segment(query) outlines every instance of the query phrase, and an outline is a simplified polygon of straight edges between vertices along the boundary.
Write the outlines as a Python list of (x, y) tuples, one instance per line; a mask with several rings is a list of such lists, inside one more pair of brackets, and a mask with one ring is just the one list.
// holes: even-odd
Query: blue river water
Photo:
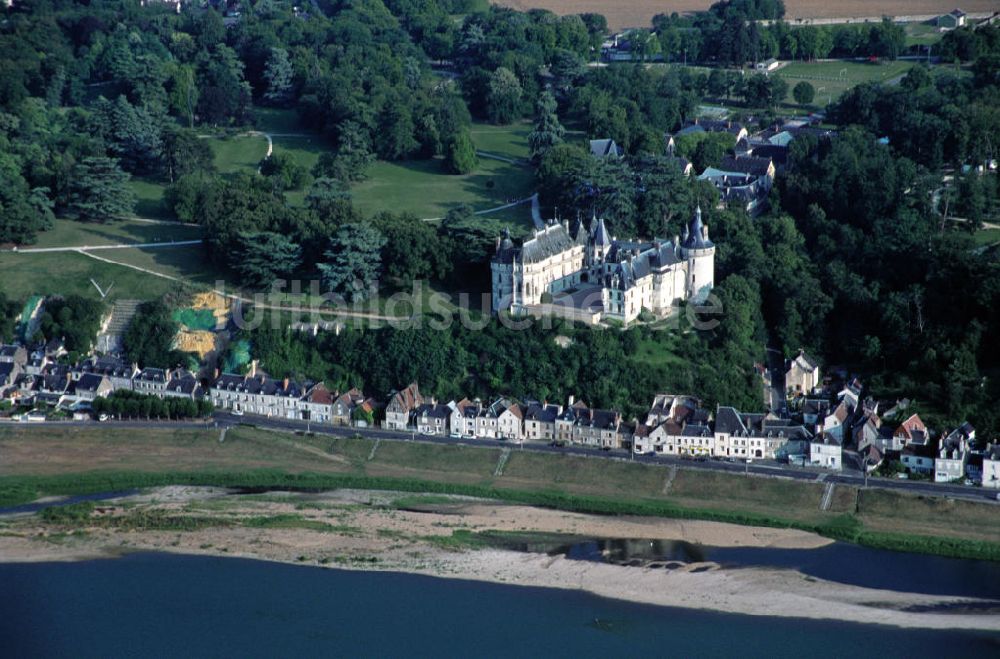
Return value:
[(580, 592), (509, 586), (390, 573), (355, 572), (237, 559), (142, 553), (113, 560), (0, 565), (0, 656), (7, 657), (432, 657), (843, 657), (1000, 657), (1000, 635), (974, 632), (909, 630), (827, 621), (746, 616), (638, 605), (601, 598)]

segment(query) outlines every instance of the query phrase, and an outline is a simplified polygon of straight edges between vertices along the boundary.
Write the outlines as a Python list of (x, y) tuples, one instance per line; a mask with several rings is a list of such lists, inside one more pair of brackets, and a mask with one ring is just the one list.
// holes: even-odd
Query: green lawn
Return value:
[(936, 26), (924, 23), (907, 23), (904, 27), (906, 38), (905, 45), (908, 47), (916, 45), (924, 46), (935, 44), (940, 41), (943, 35)]
[(164, 193), (167, 185), (162, 182), (139, 178), (132, 178), (129, 182), (129, 186), (136, 196), (135, 215), (142, 218), (159, 219), (173, 219), (172, 215), (164, 202)]
[[(76, 294), (99, 299), (97, 291), (89, 281), (92, 277), (104, 290), (114, 283), (107, 299), (151, 299), (182, 287), (175, 282), (152, 276), (127, 268), (101, 262), (80, 254), (68, 253), (17, 254), (0, 252), (0, 279), (4, 293), (14, 299), (23, 299), (30, 295)], [(115, 256), (138, 251), (129, 249), (115, 251)]]
[(450, 175), (443, 173), (441, 161), (437, 159), (396, 162), (376, 162), (368, 171), (368, 178), (354, 186), (352, 191), (356, 206), (365, 214), (373, 214), (379, 211), (410, 212), (421, 218), (443, 217), (451, 207), (463, 203), (471, 205), (474, 210), (484, 210), (502, 205), (512, 200), (530, 196), (533, 191), (533, 173), (527, 168), (481, 157), (478, 168), (469, 175)]
[[(225, 281), (227, 275), (213, 266), (206, 258), (202, 246), (195, 245), (175, 248), (137, 248), (98, 252), (98, 256), (117, 262), (141, 267), (198, 284), (214, 287), (218, 281)], [(140, 276), (161, 281), (168, 281), (161, 278), (136, 272)]]
[(653, 333), (650, 338), (642, 341), (632, 358), (635, 362), (647, 365), (676, 365), (682, 367), (686, 364), (675, 349), (676, 339), (676, 334), (667, 330)]
[(257, 170), (260, 162), (267, 154), (267, 139), (263, 136), (242, 135), (233, 137), (219, 138), (209, 138), (214, 155), (214, 160), (217, 170), (222, 174), (228, 174), (243, 171), (254, 174)]
[(983, 229), (976, 232), (973, 236), (977, 245), (982, 246), (1000, 243), (1000, 229)]
[(254, 124), (257, 130), (270, 133), (292, 133), (307, 132), (299, 125), (297, 113), (293, 110), (272, 108), (256, 107), (254, 110)]
[(471, 135), (475, 145), (478, 150), (518, 159), (526, 159), (531, 155), (527, 137), (533, 128), (529, 122), (521, 122), (507, 126), (496, 126), (484, 123), (475, 123), (471, 129)]
[(94, 246), (123, 243), (140, 243), (192, 240), (201, 239), (201, 228), (194, 225), (178, 225), (158, 224), (129, 220), (125, 220), (109, 224), (92, 224), (63, 219), (57, 219), (52, 230), (39, 233), (36, 244), (29, 246), (40, 248)]
[(800, 81), (804, 80), (812, 84), (816, 90), (815, 105), (823, 105), (839, 97), (845, 91), (861, 83), (871, 81), (889, 81), (905, 74), (915, 64), (901, 61), (879, 63), (853, 62), (836, 62), (791, 62), (774, 73), (785, 79), (789, 86), (789, 100), (791, 96), (791, 88)]

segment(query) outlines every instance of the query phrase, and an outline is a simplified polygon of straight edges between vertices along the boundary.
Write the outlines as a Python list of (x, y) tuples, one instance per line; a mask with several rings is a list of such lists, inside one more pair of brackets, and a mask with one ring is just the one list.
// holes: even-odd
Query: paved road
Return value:
[[(559, 454), (678, 467), (686, 469), (743, 474), (760, 477), (782, 477), (796, 480), (862, 486), (866, 482), (860, 471), (833, 472), (820, 469), (795, 467), (771, 461), (756, 460), (749, 464), (716, 460), (699, 461), (675, 456), (651, 455), (632, 455), (626, 450), (604, 451), (576, 446), (557, 447), (542, 443), (528, 443), (520, 444), (503, 440), (438, 437), (378, 428), (360, 428), (321, 426), (302, 421), (250, 416), (238, 416), (222, 411), (213, 414), (212, 420), (206, 422), (157, 421), (112, 421), (101, 425), (109, 427), (142, 429), (151, 427), (186, 428), (201, 426), (224, 428), (242, 424), (249, 424), (260, 428), (289, 431), (310, 431), (319, 435), (342, 437), (360, 436), (385, 441), (412, 441), (431, 444), (476, 446), (534, 452), (544, 454)], [(946, 496), (982, 502), (987, 501), (996, 502), (996, 491), (957, 485), (869, 477), (868, 487), (928, 496)], [(22, 425), (45, 426), (94, 426), (96, 421), (60, 421)]]

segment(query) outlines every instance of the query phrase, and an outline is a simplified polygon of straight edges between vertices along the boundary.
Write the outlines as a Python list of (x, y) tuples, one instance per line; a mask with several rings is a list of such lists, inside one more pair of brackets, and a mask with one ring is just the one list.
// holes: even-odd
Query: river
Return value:
[(921, 631), (805, 619), (755, 617), (631, 604), (573, 591), (538, 589), (392, 573), (343, 571), (240, 559), (140, 553), (114, 560), (0, 565), (0, 645), (4, 657), (188, 657), (403, 656), (470, 657), (693, 656), (841, 657), (996, 656), (1000, 653), (1000, 635), (990, 633)]

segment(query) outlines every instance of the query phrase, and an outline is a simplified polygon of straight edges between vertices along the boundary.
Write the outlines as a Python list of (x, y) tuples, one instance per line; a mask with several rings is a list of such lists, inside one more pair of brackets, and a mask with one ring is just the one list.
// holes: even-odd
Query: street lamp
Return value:
[(745, 474), (747, 478), (749, 475), (749, 465), (752, 461), (752, 459), (750, 458), (746, 458), (745, 461)]

